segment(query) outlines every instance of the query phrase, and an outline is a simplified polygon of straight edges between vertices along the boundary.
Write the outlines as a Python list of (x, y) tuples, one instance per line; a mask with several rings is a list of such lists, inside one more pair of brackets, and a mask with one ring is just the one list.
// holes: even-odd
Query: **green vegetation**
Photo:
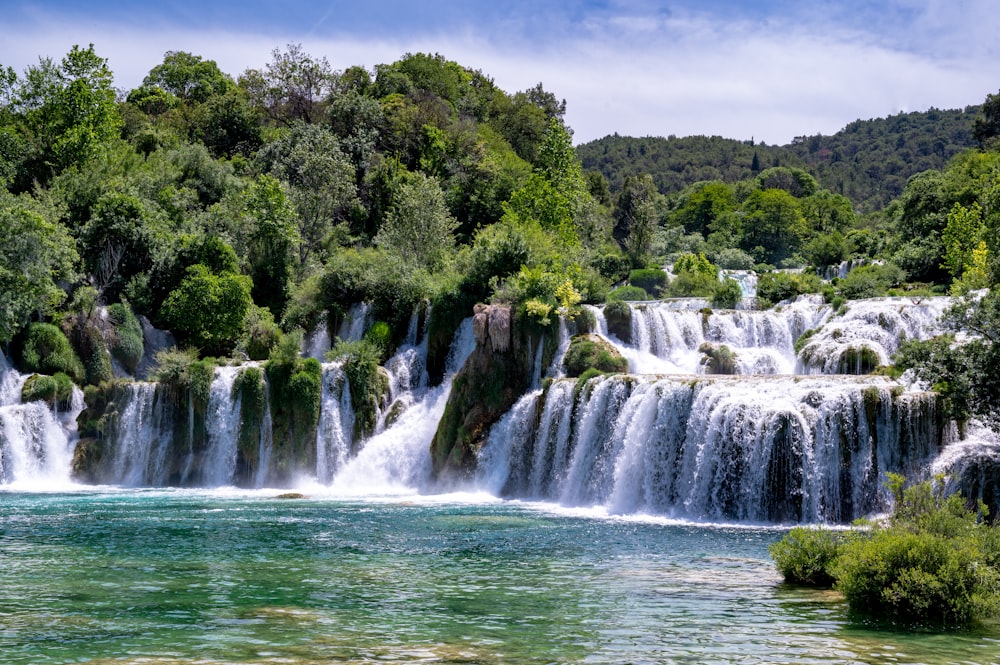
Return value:
[(961, 626), (1000, 616), (1000, 540), (995, 526), (989, 526), (983, 521), (985, 507), (978, 505), (971, 510), (958, 494), (944, 495), (943, 478), (905, 488), (902, 476), (890, 475), (889, 485), (895, 501), (892, 514), (886, 522), (870, 524), (864, 529), (848, 533), (797, 528), (771, 547), (771, 553), (786, 582), (817, 586), (830, 586), (842, 593), (852, 611), (895, 624)]
[(564, 360), (565, 373), (569, 377), (581, 377), (591, 369), (606, 373), (622, 373), (628, 371), (628, 361), (618, 353), (616, 349), (603, 339), (595, 335), (576, 335), (571, 341)]

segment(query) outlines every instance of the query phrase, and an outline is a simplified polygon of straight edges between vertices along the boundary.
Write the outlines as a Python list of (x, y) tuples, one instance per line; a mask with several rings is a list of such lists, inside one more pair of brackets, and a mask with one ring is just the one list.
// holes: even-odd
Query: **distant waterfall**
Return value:
[(847, 378), (783, 379), (719, 377), (694, 379), (615, 376), (594, 378), (581, 388), (571, 380), (555, 381), (542, 398), (529, 394), (495, 427), (479, 458), (481, 483), (507, 496), (547, 500), (573, 506), (603, 506), (613, 513), (645, 512), (687, 519), (760, 522), (845, 522), (881, 508), (880, 482), (889, 471), (918, 475), (940, 450), (941, 432), (932, 395), (924, 393), (899, 395), (888, 380)]
[(206, 418), (207, 445), (202, 462), (202, 483), (207, 486), (224, 486), (232, 483), (237, 463), (237, 447), (240, 422), (240, 399), (233, 396), (233, 386), (241, 367), (217, 367), (210, 387)]
[(168, 400), (164, 399), (156, 383), (145, 382), (124, 383), (118, 389), (118, 408), (106, 437), (107, 452), (110, 462), (105, 465), (104, 482), (128, 486), (161, 486), (167, 484), (169, 479), (169, 457), (172, 441), (171, 419), (172, 409)]

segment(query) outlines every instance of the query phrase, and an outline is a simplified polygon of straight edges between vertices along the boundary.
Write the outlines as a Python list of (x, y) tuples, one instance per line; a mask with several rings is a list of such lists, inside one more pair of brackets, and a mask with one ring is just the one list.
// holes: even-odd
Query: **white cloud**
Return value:
[[(134, 87), (167, 50), (186, 50), (217, 61), (220, 67), (234, 76), (248, 67), (262, 67), (270, 58), (271, 49), (300, 41), (307, 52), (326, 56), (336, 68), (393, 61), (406, 52), (433, 51), (492, 76), (505, 91), (523, 90), (541, 81), (547, 89), (568, 101), (567, 119), (581, 142), (616, 132), (626, 135), (704, 134), (787, 144), (794, 136), (837, 131), (851, 121), (932, 107), (953, 108), (978, 103), (1000, 85), (990, 30), (978, 25), (959, 35), (960, 18), (941, 0), (918, 3), (918, 16), (908, 26), (912, 34), (886, 39), (871, 31), (844, 28), (815, 17), (807, 22), (797, 19), (729, 22), (705, 15), (641, 11), (643, 6), (630, 4), (617, 15), (583, 17), (576, 36), (526, 47), (524, 39), (500, 40), (474, 30), (416, 37), (308, 39), (301, 35), (232, 34), (224, 31), (112, 25), (95, 23), (70, 25), (43, 19), (5, 35), (4, 57), (19, 70), (46, 54), (59, 59), (73, 43), (94, 43), (98, 53), (109, 58), (119, 87)], [(971, 0), (964, 4), (989, 27), (997, 24), (982, 0)], [(962, 43), (979, 57), (952, 58), (953, 45)], [(928, 48), (912, 48), (925, 35)]]

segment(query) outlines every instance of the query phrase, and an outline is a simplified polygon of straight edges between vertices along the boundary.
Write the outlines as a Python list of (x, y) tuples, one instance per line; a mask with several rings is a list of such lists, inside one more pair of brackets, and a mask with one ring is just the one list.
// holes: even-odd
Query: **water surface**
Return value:
[(998, 633), (918, 634), (873, 631), (851, 621), (837, 595), (782, 586), (767, 555), (767, 546), (783, 533), (780, 529), (682, 524), (642, 518), (620, 519), (562, 512), (547, 506), (502, 502), (479, 497), (278, 500), (273, 492), (91, 490), (59, 494), (0, 493), (0, 662), (11, 665), (50, 663), (275, 663), (386, 662), (495, 663), (1000, 663)]

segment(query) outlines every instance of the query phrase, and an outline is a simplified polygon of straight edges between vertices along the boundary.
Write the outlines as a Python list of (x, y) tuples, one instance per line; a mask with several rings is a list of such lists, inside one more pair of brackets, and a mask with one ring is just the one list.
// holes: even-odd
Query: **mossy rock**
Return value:
[(66, 374), (59, 372), (52, 376), (41, 374), (34, 374), (26, 380), (22, 388), (21, 397), (22, 404), (37, 401), (42, 401), (61, 410), (67, 409), (71, 401), (74, 385), (72, 381)]
[(628, 361), (606, 340), (596, 335), (589, 334), (576, 336), (572, 339), (564, 360), (564, 368), (568, 377), (578, 377), (591, 368), (606, 373), (623, 373), (628, 371)]
[(94, 437), (82, 438), (77, 444), (72, 458), (72, 472), (74, 479), (81, 482), (92, 483), (100, 482), (100, 471), (104, 450), (104, 440)]
[(607, 322), (609, 335), (613, 335), (626, 344), (631, 344), (632, 313), (628, 304), (621, 301), (608, 302), (604, 309), (605, 318)]
[(737, 355), (728, 346), (709, 342), (705, 342), (699, 346), (699, 352), (704, 354), (700, 364), (705, 368), (705, 373), (713, 375), (734, 375), (738, 373), (737, 360)]
[(65, 333), (55, 325), (44, 323), (34, 323), (29, 326), (20, 353), (22, 368), (30, 372), (37, 372), (41, 374), (54, 374), (60, 371), (76, 381), (82, 381), (84, 377), (84, 365), (74, 351)]

